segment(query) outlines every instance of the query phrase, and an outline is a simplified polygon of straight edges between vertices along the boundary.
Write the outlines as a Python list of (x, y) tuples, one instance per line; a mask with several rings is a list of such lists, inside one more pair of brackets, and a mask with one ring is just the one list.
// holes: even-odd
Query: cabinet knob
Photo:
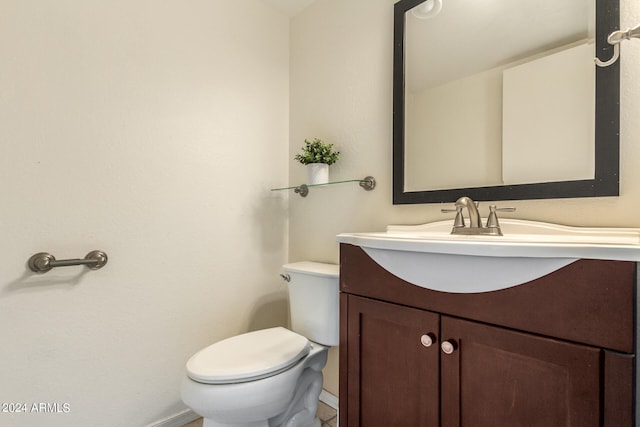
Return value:
[(422, 335), (420, 340), (422, 345), (425, 347), (429, 347), (436, 341), (436, 337), (433, 333), (430, 333)]
[(453, 340), (448, 340), (443, 342), (442, 341), (441, 347), (442, 351), (446, 354), (450, 355), (451, 354), (456, 350), (457, 346), (456, 342)]

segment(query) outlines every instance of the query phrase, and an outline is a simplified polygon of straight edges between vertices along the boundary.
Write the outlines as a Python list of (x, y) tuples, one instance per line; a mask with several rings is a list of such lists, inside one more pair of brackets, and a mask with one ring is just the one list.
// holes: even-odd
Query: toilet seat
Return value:
[(208, 384), (226, 384), (252, 381), (272, 376), (289, 368), (309, 353), (311, 345), (307, 338), (282, 327), (277, 327), (247, 333), (226, 339), (209, 346), (192, 356), (187, 363), (187, 373), (190, 378), (198, 382)]

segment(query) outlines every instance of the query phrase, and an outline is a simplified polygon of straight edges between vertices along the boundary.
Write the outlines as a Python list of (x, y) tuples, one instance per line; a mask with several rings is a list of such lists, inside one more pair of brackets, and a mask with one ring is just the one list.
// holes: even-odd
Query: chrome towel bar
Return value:
[(67, 266), (84, 265), (93, 270), (99, 269), (106, 265), (108, 258), (106, 253), (101, 251), (96, 250), (88, 253), (84, 259), (77, 259), (57, 260), (54, 256), (49, 253), (43, 252), (35, 254), (29, 258), (28, 263), (29, 268), (34, 272), (39, 273), (45, 273), (53, 268)]

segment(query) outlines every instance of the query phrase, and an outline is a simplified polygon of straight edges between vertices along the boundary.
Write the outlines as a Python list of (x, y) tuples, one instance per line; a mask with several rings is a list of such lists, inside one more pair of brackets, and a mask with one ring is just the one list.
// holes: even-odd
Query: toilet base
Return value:
[(203, 419), (202, 427), (269, 427), (268, 422), (264, 421), (257, 422), (245, 424), (229, 424), (216, 422), (210, 419)]
[(320, 419), (316, 417), (312, 423), (308, 426), (306, 427), (321, 427), (321, 421)]
[[(214, 422), (213, 420), (203, 419), (202, 427), (270, 427), (269, 422), (267, 421), (263, 421), (254, 423), (238, 425), (239, 424), (222, 424)], [(321, 421), (316, 417), (311, 424), (301, 427), (321, 427)]]
[[(271, 419), (251, 422), (247, 423), (235, 423), (231, 424), (218, 422), (214, 420), (205, 418), (203, 420), (203, 427), (321, 427), (321, 422), (316, 416), (319, 400), (319, 396), (322, 390), (323, 379), (322, 373), (311, 367), (307, 367), (302, 373), (299, 379), (294, 396), (285, 412)], [(326, 359), (326, 349), (324, 355)]]

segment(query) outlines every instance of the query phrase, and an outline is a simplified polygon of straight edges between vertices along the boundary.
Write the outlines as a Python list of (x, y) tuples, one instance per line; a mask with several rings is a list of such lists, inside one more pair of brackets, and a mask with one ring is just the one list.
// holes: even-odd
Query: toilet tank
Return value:
[(337, 346), (339, 342), (339, 265), (304, 261), (284, 265), (283, 269), (290, 279), (288, 284), (289, 290), (291, 329), (312, 341), (327, 346)]

